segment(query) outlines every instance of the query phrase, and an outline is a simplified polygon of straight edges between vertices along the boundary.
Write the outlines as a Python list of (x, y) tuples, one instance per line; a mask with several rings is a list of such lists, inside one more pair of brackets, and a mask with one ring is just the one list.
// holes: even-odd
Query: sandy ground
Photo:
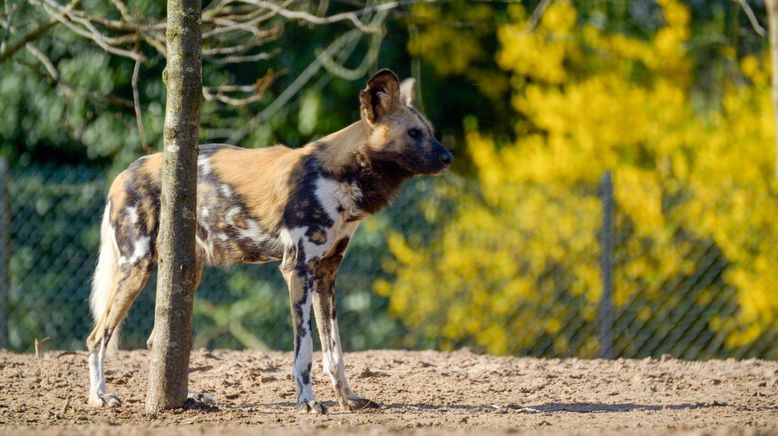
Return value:
[(778, 434), (778, 363), (755, 360), (692, 362), (673, 360), (554, 360), (487, 356), (461, 351), (451, 353), (394, 351), (347, 353), (346, 362), (353, 390), (384, 405), (379, 411), (345, 412), (336, 404), (334, 391), (318, 367), (313, 380), (316, 394), (331, 408), (326, 416), (298, 414), (294, 409), (295, 393), (290, 377), (291, 353), (217, 350), (193, 351), (190, 388), (212, 394), (218, 400), (215, 407), (194, 406), (149, 417), (143, 412), (149, 354), (144, 351), (122, 352), (107, 362), (109, 389), (125, 402), (121, 408), (96, 409), (86, 406), (88, 377), (86, 353), (47, 352), (39, 356), (0, 352), (0, 433), (56, 434), (162, 434), (221, 433), (228, 434), (351, 433), (390, 433), (407, 432), (429, 434), (474, 433), (605, 433)]

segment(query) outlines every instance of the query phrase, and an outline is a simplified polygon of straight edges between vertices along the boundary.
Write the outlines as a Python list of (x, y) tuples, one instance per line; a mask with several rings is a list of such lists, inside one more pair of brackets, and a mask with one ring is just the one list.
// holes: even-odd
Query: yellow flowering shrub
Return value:
[[(393, 279), (376, 281), (375, 291), (390, 298), (390, 310), (410, 328), (409, 341), (432, 337), (443, 349), (472, 344), (493, 353), (516, 353), (597, 355), (599, 346), (596, 335), (597, 313), (602, 287), (599, 265), (602, 212), (597, 186), (605, 170), (612, 170), (616, 213), (613, 304), (618, 315), (615, 346), (622, 355), (643, 355), (668, 350), (693, 358), (743, 348), (775, 332), (778, 313), (778, 191), (774, 175), (774, 127), (766, 59), (747, 57), (739, 63), (739, 77), (726, 84), (720, 106), (697, 110), (692, 105), (692, 62), (686, 48), (690, 36), (688, 8), (676, 0), (659, 0), (666, 24), (644, 39), (580, 24), (575, 6), (562, 0), (551, 3), (535, 29), (529, 29), (527, 13), (519, 4), (509, 7), (510, 22), (496, 30), (501, 49), (494, 55), (499, 67), (510, 74), (517, 140), (500, 142), (471, 128), (465, 138), (477, 178), (452, 188), (449, 180), (437, 185), (439, 195), (450, 200), (454, 213), (434, 216), (438, 231), (433, 238), (393, 235), (389, 247), (393, 257), (384, 267)], [(708, 340), (682, 349), (663, 348), (662, 340), (681, 333)], [(708, 348), (712, 337), (722, 338), (720, 348)]]

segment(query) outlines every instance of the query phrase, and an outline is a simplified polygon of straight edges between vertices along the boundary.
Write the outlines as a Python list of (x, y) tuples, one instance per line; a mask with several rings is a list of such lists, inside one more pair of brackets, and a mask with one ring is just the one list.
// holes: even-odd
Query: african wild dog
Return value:
[[(392, 199), (403, 181), (415, 175), (440, 173), (450, 165), (454, 156), (435, 139), (431, 125), (412, 105), (415, 91), (412, 78), (400, 84), (395, 73), (383, 69), (370, 78), (359, 95), (361, 120), (297, 150), (279, 146), (262, 149), (244, 149), (228, 145), (201, 145), (198, 162), (197, 207), (197, 286), (204, 264), (258, 263), (277, 259), (289, 289), (294, 333), (294, 353), (293, 378), (296, 383), (298, 409), (325, 414), (326, 408), (314, 398), (311, 381), (312, 351), (311, 310), (313, 306), (322, 344), (324, 372), (330, 377), (342, 406), (353, 410), (377, 405), (354, 394), (347, 382), (336, 317), (334, 287), (335, 275), (360, 220), (378, 211)], [(156, 258), (162, 154), (155, 154), (139, 158), (115, 179), (109, 191), (101, 229), (101, 247), (92, 290), (91, 309), (97, 325), (88, 338), (90, 377), (89, 404), (115, 406), (121, 402), (106, 390), (103, 364), (108, 343), (146, 283)]]

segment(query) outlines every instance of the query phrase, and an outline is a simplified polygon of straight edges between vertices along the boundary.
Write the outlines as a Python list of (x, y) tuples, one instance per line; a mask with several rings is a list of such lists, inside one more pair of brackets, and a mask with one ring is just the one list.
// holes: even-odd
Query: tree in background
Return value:
[[(64, 5), (53, 0), (7, 1), (0, 23), (0, 63), (4, 77), (9, 77), (0, 91), (0, 97), (7, 102), (0, 138), (13, 138), (15, 144), (2, 143), (2, 152), (14, 158), (39, 159), (53, 150), (61, 160), (82, 158), (85, 144), (88, 158), (112, 162), (117, 172), (140, 153), (162, 142), (162, 98), (164, 87), (159, 79), (166, 55), (164, 5), (150, 0), (137, 2), (76, 0)], [(286, 120), (289, 103), (299, 98), (301, 89), (325, 76), (357, 78), (374, 66), (389, 12), (398, 7), (396, 3), (358, 7), (301, 1), (289, 2), (283, 6), (262, 0), (218, 0), (205, 3), (203, 13), (204, 98), (201, 140), (235, 142), (245, 146), (266, 146), (275, 141), (273, 125), (280, 112)], [(326, 132), (329, 125), (317, 126), (308, 120), (307, 133)], [(29, 124), (28, 135), (19, 134), (19, 124)], [(290, 27), (297, 38), (280, 38)]]
[[(471, 343), (491, 353), (517, 353), (595, 355), (599, 348), (594, 334), (601, 287), (596, 248), (601, 214), (596, 184), (605, 170), (613, 168), (618, 227), (615, 260), (616, 349), (624, 356), (670, 353), (696, 358), (731, 353), (768, 340), (775, 334), (778, 306), (774, 297), (778, 278), (770, 260), (778, 257), (778, 230), (770, 221), (777, 215), (773, 141), (774, 129), (768, 90), (767, 58), (761, 53), (738, 58), (731, 46), (720, 47), (725, 67), (718, 77), (721, 88), (721, 104), (700, 106), (695, 60), (689, 48), (692, 35), (689, 8), (675, 0), (660, 0), (662, 24), (644, 35), (632, 35), (605, 28), (570, 2), (557, 1), (548, 6), (536, 29), (531, 29), (525, 8), (517, 4), (508, 8), (510, 20), (498, 28), (497, 63), (509, 76), (515, 140), (495, 139), (472, 122), (466, 137), (476, 182), (439, 186), (442, 197), (448, 198), (454, 213), (433, 215), (436, 234), (394, 235), (389, 244), (395, 259), (386, 266), (395, 277), (375, 283), (377, 292), (390, 298), (390, 310), (411, 329), (407, 344), (431, 341), (447, 349)], [(700, 348), (689, 341), (675, 349), (674, 334), (704, 339)]]

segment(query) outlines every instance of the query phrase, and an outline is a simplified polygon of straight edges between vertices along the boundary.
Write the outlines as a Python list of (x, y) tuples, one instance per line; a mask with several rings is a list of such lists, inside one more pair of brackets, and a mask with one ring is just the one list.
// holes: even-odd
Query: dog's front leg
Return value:
[(281, 267), (289, 288), (293, 330), (294, 328), (294, 363), (292, 375), (297, 389), (297, 406), (299, 411), (323, 414), (327, 412), (325, 406), (315, 400), (312, 388), (311, 373), (313, 352), (311, 312), (313, 285), (313, 272), (311, 267), (302, 262), (294, 262), (290, 257), (286, 257)]
[(322, 260), (316, 270), (315, 291), (313, 295), (313, 299), (317, 325), (322, 346), (323, 362), (323, 371), (329, 376), (339, 397), (339, 402), (342, 407), (352, 410), (360, 410), (368, 408), (378, 408), (378, 404), (370, 400), (362, 398), (354, 394), (350, 387), (345, 374), (345, 366), (337, 322), (335, 303), (334, 281), (337, 270), (342, 260), (342, 256), (337, 254)]

